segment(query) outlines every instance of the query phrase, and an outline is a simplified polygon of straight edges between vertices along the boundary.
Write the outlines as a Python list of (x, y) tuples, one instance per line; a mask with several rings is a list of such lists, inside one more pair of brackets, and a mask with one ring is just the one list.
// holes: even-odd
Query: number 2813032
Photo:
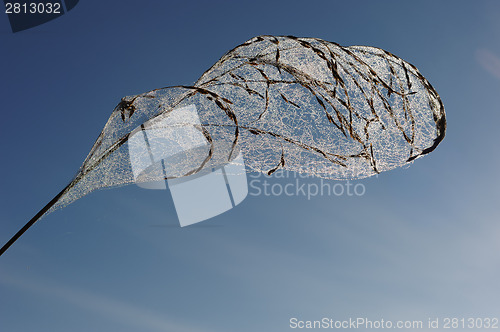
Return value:
[(61, 4), (56, 2), (52, 3), (14, 3), (7, 2), (5, 5), (5, 13), (8, 14), (61, 14)]

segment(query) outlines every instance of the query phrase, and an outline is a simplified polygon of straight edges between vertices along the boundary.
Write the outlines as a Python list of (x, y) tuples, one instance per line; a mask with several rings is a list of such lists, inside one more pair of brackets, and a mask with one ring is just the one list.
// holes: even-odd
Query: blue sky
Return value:
[(430, 318), (499, 316), (500, 279), (498, 141), (500, 70), (500, 4), (495, 1), (355, 1), (193, 1), (187, 2), (82, 0), (71, 12), (42, 26), (12, 35), (6, 15), (0, 15), (1, 74), (0, 189), (0, 242), (5, 242), (72, 179), (120, 97), (172, 85), (191, 84), (228, 50), (254, 36), (265, 34), (317, 37), (345, 45), (367, 45), (383, 48), (416, 65), (440, 93), (447, 112), (448, 128), (446, 139), (433, 153), (407, 167), (359, 181), (367, 188), (364, 196), (320, 197), (311, 198), (250, 196), (237, 207), (224, 214), (195, 226), (179, 229), (170, 193), (129, 186), (96, 192), (42, 219), (0, 258), (0, 331), (39, 331), (289, 331), (290, 317), (310, 320), (328, 317), (342, 320), (351, 317), (423, 320)]

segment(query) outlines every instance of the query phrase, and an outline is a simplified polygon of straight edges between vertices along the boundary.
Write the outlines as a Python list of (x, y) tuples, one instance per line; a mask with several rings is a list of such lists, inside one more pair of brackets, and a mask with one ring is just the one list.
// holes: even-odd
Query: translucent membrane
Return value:
[[(194, 85), (169, 87), (123, 98), (114, 110), (74, 180), (20, 231), (21, 234), (46, 213), (65, 206), (96, 189), (138, 182), (150, 183), (166, 178), (179, 178), (219, 167), (235, 160), (243, 160), (247, 170), (271, 174), (280, 168), (330, 179), (363, 178), (404, 165), (434, 150), (444, 137), (446, 124), (444, 107), (437, 92), (415, 67), (389, 52), (374, 47), (356, 46), (344, 47), (334, 43), (314, 38), (259, 36), (248, 41), (230, 51), (200, 77)], [(158, 167), (148, 168), (137, 177), (132, 168), (141, 166), (129, 157), (129, 141), (139, 130), (146, 130), (150, 136), (164, 144), (164, 151), (154, 151), (155, 156), (177, 155), (169, 165), (168, 175)], [(196, 118), (190, 115), (194, 108), (197, 113)], [(241, 172), (245, 167), (232, 167)]]

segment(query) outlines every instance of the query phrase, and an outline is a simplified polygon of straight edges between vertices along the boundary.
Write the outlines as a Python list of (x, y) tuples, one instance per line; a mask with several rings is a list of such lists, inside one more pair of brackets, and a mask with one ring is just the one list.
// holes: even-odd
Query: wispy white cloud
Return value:
[(497, 78), (500, 79), (500, 58), (487, 49), (478, 49), (475, 53), (476, 60), (484, 69)]
[(54, 283), (46, 280), (33, 280), (3, 273), (0, 277), (0, 283), (6, 286), (14, 287), (37, 294), (58, 299), (87, 311), (92, 312), (105, 317), (110, 320), (131, 326), (135, 326), (141, 331), (153, 331), (198, 332), (211, 332), (205, 329), (178, 322), (174, 319), (163, 314), (139, 307), (133, 305), (129, 303), (110, 298), (87, 291)]

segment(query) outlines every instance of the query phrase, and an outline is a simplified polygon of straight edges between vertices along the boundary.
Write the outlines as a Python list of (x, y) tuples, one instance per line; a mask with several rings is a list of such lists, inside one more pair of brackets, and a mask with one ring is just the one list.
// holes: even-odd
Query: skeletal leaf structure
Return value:
[[(178, 160), (167, 175), (152, 169), (142, 175), (141, 181), (145, 182), (192, 175), (228, 162), (241, 153), (247, 170), (271, 174), (280, 169), (299, 172), (330, 179), (346, 179), (363, 178), (404, 165), (434, 150), (444, 137), (446, 126), (444, 107), (437, 92), (413, 65), (385, 50), (364, 46), (343, 46), (315, 38), (299, 38), (291, 36), (258, 36), (236, 47), (227, 53), (191, 86), (177, 86), (158, 89), (134, 96), (124, 97), (113, 111), (107, 123), (73, 181), (65, 188), (1, 249), (0, 255), (26, 230), (45, 214), (65, 206), (96, 189), (121, 185), (137, 181), (133, 174), (127, 144), (130, 137), (140, 129), (155, 128), (177, 110), (197, 108), (199, 120), (193, 122), (188, 119), (177, 121), (172, 126), (187, 126), (207, 140), (206, 148), (191, 151)], [(181, 145), (191, 138), (171, 136), (165, 141)], [(168, 136), (171, 128), (163, 128), (164, 135)]]

